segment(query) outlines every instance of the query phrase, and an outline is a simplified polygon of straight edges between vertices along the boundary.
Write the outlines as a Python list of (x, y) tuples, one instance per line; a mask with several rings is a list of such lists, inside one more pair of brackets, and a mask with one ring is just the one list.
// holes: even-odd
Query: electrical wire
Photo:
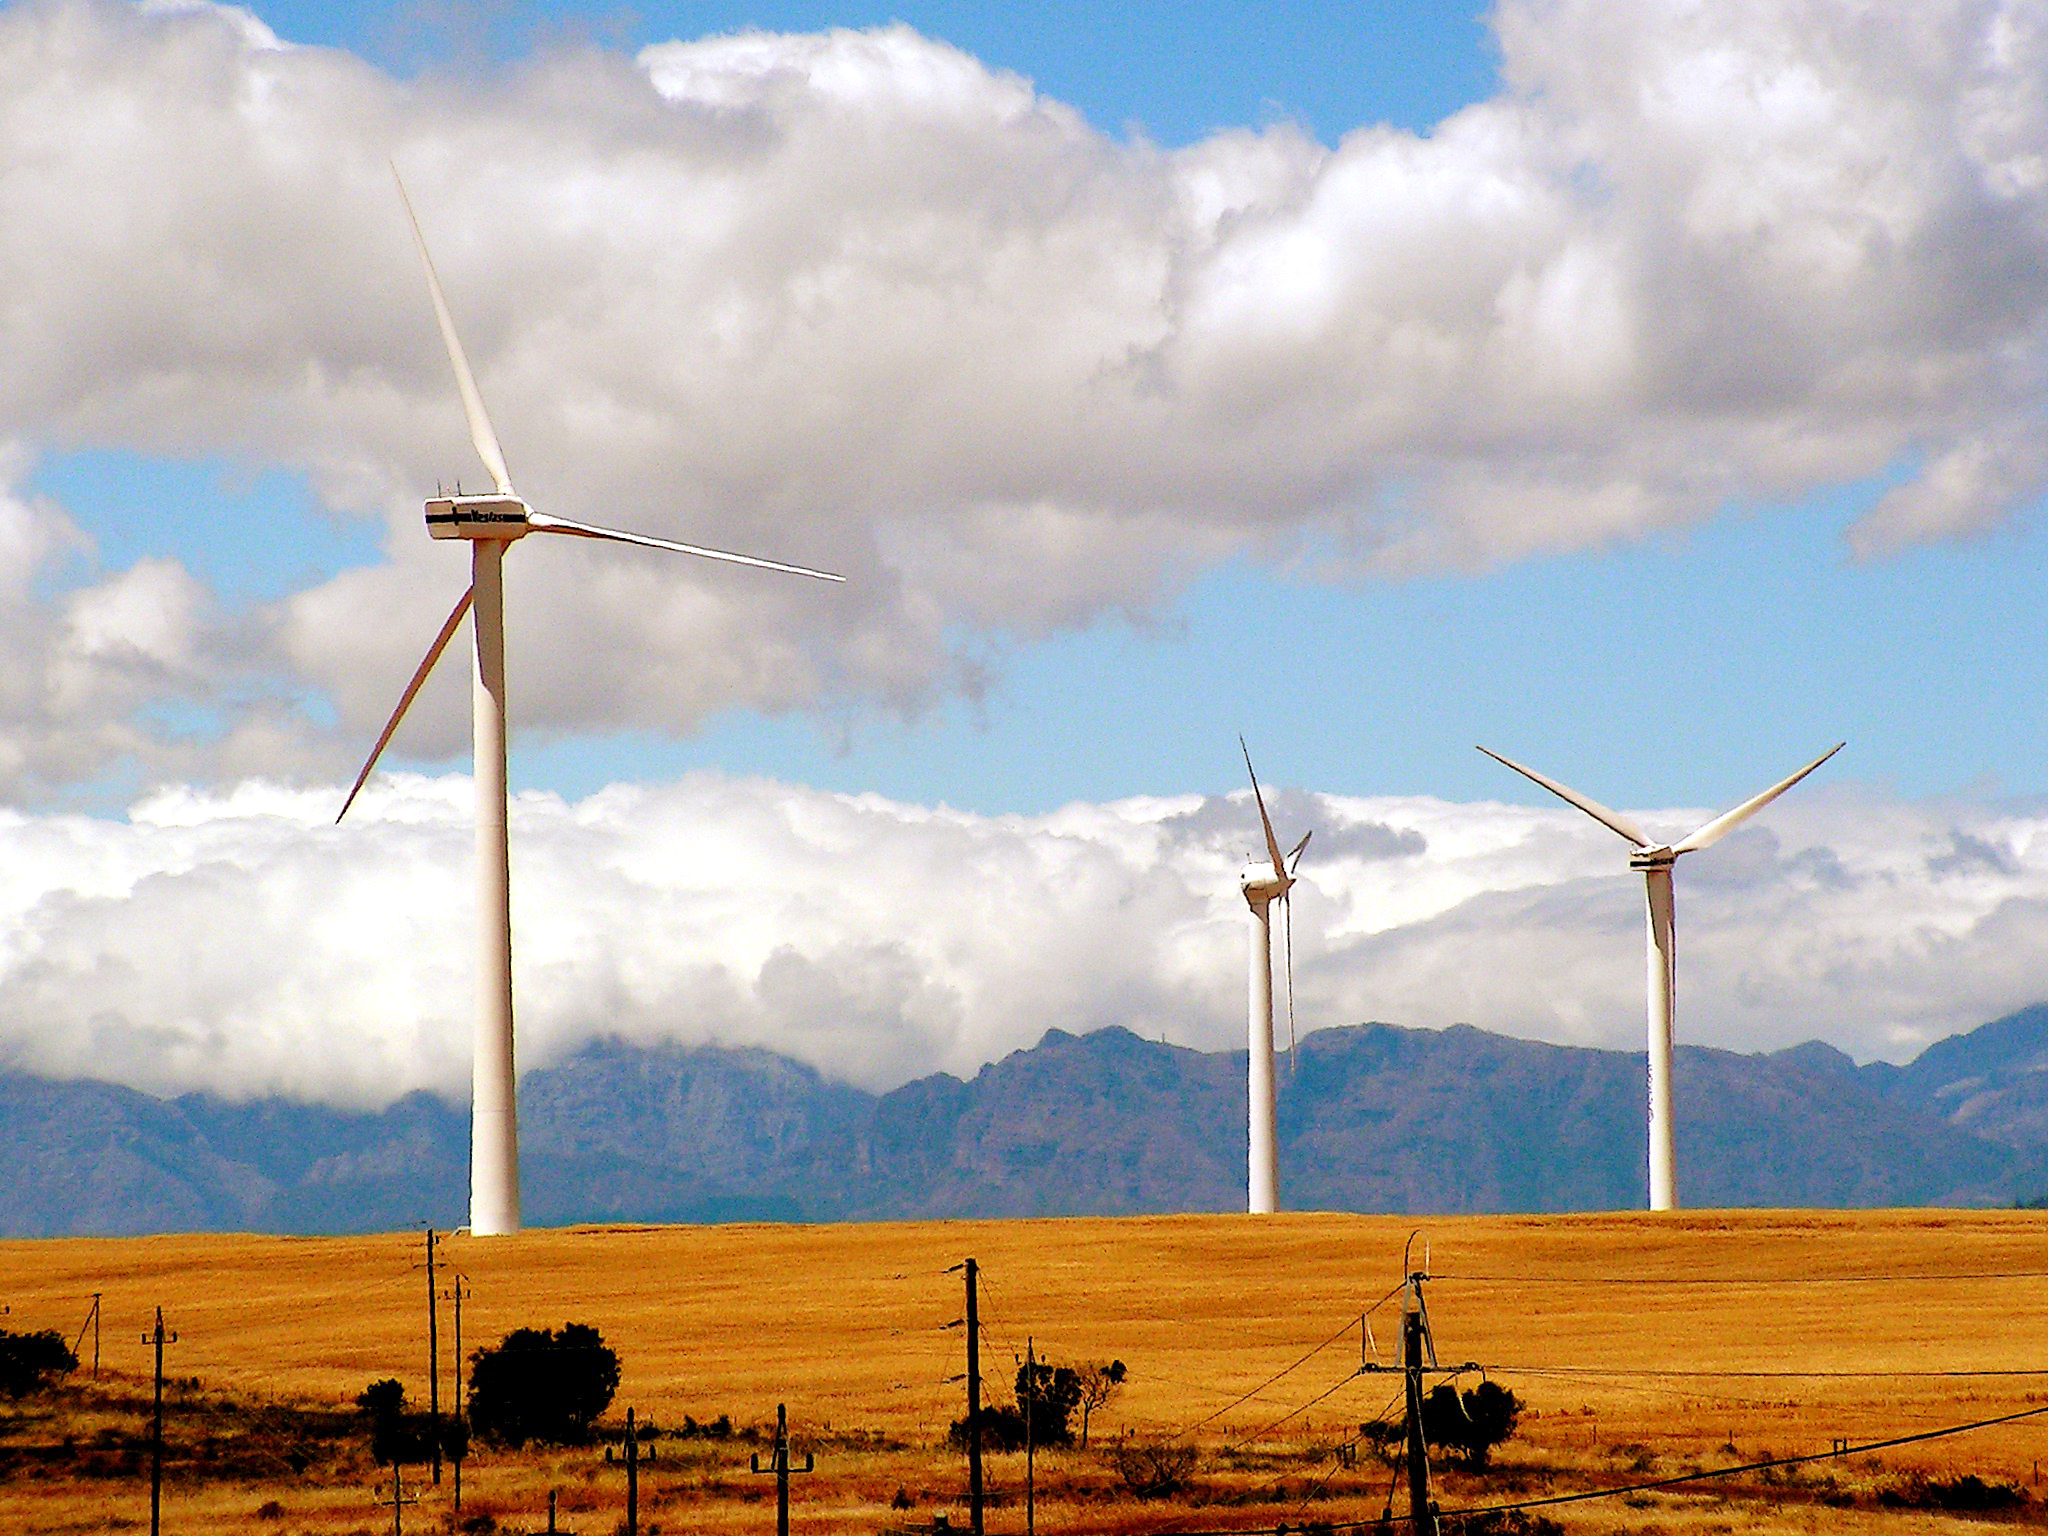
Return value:
[(1462, 1274), (1437, 1272), (1429, 1278), (1470, 1286), (1692, 1286), (1885, 1286), (1891, 1284), (1951, 1284), (1973, 1280), (2048, 1280), (2048, 1270), (1959, 1270), (1950, 1274), (1750, 1274), (1682, 1274), (1678, 1276), (1650, 1276), (1646, 1274)]
[[(1172, 1438), (1182, 1438), (1256, 1397), (1341, 1339), (1355, 1326), (1361, 1326), (1358, 1318), (1349, 1319), (1335, 1332), (1285, 1367), (1227, 1404), (1177, 1430)], [(1403, 1280), (1359, 1314), (1361, 1318), (1375, 1312), (1400, 1292), (1407, 1284)]]
[(2003, 1379), (2048, 1377), (2048, 1369), (1918, 1369), (1896, 1368), (1842, 1369), (1654, 1368), (1555, 1366), (1489, 1363), (1475, 1367), (1490, 1374), (1514, 1374), (1585, 1378), (1788, 1380), (1943, 1379)]
[(1226, 1451), (1240, 1450), (1255, 1441), (1263, 1438), (1282, 1425), (1321, 1403), (1358, 1378), (1359, 1373), (1354, 1372), (1345, 1376), (1316, 1396), (1284, 1414), (1257, 1430), (1225, 1446)]
[[(2048, 1415), (2048, 1404), (1992, 1417), (1845, 1446), (1839, 1449), (1772, 1458), (1721, 1468), (1707, 1469), (1634, 1483), (1488, 1505), (1466, 1506), (1436, 1510), (1439, 1521), (1624, 1496), (1779, 1468), (1814, 1463), (1920, 1443)], [(1279, 1525), (1268, 1527), (1235, 1527), (1179, 1531), (1175, 1536), (1298, 1536), (1290, 1527)], [(1316, 1522), (1320, 1532), (1354, 1531), (1382, 1525), (1380, 1517), (1346, 1521)], [(1390, 1523), (1411, 1524), (1412, 1514), (1391, 1515)]]

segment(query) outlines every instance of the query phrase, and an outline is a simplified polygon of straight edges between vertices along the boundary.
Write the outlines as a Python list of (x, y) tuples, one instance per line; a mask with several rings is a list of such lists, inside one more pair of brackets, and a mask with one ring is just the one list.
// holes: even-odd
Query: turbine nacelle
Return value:
[(1668, 845), (1656, 845), (1647, 847), (1640, 847), (1631, 852), (1628, 859), (1628, 867), (1633, 870), (1644, 871), (1671, 867), (1680, 855), (1680, 850)]
[(1292, 874), (1276, 878), (1272, 865), (1255, 855), (1249, 858), (1240, 876), (1241, 889), (1248, 903), (1255, 908), (1266, 905), (1285, 896), (1296, 881)]
[(442, 496), (425, 502), (425, 522), (429, 534), (436, 539), (487, 539), (509, 541), (522, 537), (532, 527), (530, 508), (517, 496), (494, 494)]

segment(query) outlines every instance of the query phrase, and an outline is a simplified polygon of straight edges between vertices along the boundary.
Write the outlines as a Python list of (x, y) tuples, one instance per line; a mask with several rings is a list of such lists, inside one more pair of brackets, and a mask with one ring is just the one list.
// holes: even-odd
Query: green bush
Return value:
[(530, 1441), (562, 1445), (589, 1444), (594, 1423), (611, 1402), (621, 1377), (618, 1356), (590, 1325), (571, 1323), (558, 1330), (523, 1328), (509, 1334), (497, 1345), (478, 1349), (471, 1358), (469, 1423), (476, 1435), (517, 1448)]
[(1448, 1382), (1431, 1390), (1423, 1400), (1422, 1426), (1425, 1443), (1454, 1452), (1470, 1471), (1484, 1470), (1493, 1447), (1510, 1437), (1517, 1426), (1522, 1405), (1512, 1392), (1486, 1380), (1475, 1389), (1461, 1393)]
[(0, 1329), (0, 1394), (15, 1400), (49, 1389), (59, 1377), (76, 1369), (78, 1360), (61, 1335), (53, 1330), (18, 1333)]

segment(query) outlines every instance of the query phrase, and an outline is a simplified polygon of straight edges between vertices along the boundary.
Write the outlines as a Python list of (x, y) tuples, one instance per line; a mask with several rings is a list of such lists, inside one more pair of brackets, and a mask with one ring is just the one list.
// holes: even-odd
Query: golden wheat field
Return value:
[[(1630, 1484), (2048, 1407), (2048, 1215), (2021, 1211), (1416, 1218), (1316, 1214), (859, 1225), (580, 1228), (441, 1244), (442, 1280), (466, 1276), (465, 1349), (525, 1325), (596, 1324), (623, 1362), (614, 1409), (666, 1427), (722, 1415), (758, 1427), (786, 1402), (796, 1444), (816, 1448), (817, 1472), (794, 1480), (794, 1530), (918, 1529), (959, 1508), (966, 1472), (942, 1437), (963, 1406), (962, 1258), (979, 1261), (984, 1374), (1002, 1397), (1028, 1344), (1052, 1362), (1122, 1359), (1130, 1377), (1092, 1424), (1095, 1447), (1039, 1457), (1033, 1525), (1052, 1533), (1253, 1529), (1372, 1519), (1388, 1504), (1392, 1472), (1368, 1454), (1338, 1458), (1362, 1420), (1399, 1414), (1397, 1362), (1404, 1249), (1431, 1274), (1425, 1292), (1440, 1365), (1476, 1365), (1525, 1401), (1523, 1422), (1484, 1477), (1444, 1470), (1438, 1496), (1447, 1510)], [(422, 1234), (328, 1239), (202, 1236), (0, 1243), (0, 1291), (11, 1327), (79, 1332), (94, 1292), (102, 1293), (102, 1382), (14, 1416), (10, 1444), (40, 1448), (0, 1482), (10, 1532), (147, 1529), (147, 1476), (71, 1474), (61, 1447), (132, 1432), (147, 1400), (153, 1308), (170, 1327), (165, 1530), (350, 1532), (390, 1530), (389, 1480), (361, 1456), (299, 1468), (231, 1458), (209, 1475), (194, 1445), (230, 1406), (260, 1429), (266, 1409), (346, 1406), (371, 1379), (397, 1375), (424, 1402), (427, 1354)], [(2036, 1521), (2048, 1413), (1969, 1433), (1735, 1478), (1533, 1510), (1570, 1532), (1792, 1530), (1917, 1532), (1977, 1528), (1985, 1517), (1879, 1504), (1877, 1492), (1966, 1473), (2030, 1496), (1998, 1519)], [(481, 1448), (467, 1463), (461, 1513), (446, 1482), (404, 1510), (405, 1529), (542, 1529), (548, 1488), (559, 1488), (563, 1528), (610, 1533), (624, 1514), (624, 1476), (594, 1448), (513, 1455)], [(641, 1477), (640, 1530), (773, 1531), (772, 1486), (746, 1468), (757, 1442), (670, 1441)], [(1126, 1496), (1102, 1451), (1125, 1435), (1192, 1442), (1201, 1458), (1188, 1494), (1142, 1504)], [(1023, 1531), (1022, 1457), (991, 1458), (991, 1532)], [(453, 1316), (442, 1304), (443, 1394), (454, 1391)]]

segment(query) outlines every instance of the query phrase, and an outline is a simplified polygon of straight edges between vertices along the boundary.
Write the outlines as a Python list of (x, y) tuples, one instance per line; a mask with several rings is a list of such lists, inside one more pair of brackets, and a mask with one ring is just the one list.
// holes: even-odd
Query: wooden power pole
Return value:
[(807, 1451), (804, 1465), (800, 1468), (792, 1466), (786, 1418), (786, 1405), (778, 1403), (776, 1432), (770, 1467), (762, 1468), (757, 1452), (750, 1459), (750, 1470), (756, 1474), (772, 1473), (777, 1479), (777, 1536), (789, 1536), (789, 1479), (792, 1473), (808, 1473), (814, 1470), (814, 1454)]
[(461, 1478), (468, 1445), (467, 1384), (463, 1369), (464, 1358), (462, 1350), (462, 1306), (467, 1281), (459, 1271), (454, 1276), (450, 1297), (453, 1303), (454, 1343), (457, 1371), (454, 1410), (461, 1432), (453, 1459), (453, 1508), (459, 1512), (462, 1506)]
[(978, 1269), (976, 1261), (970, 1257), (964, 1261), (966, 1296), (968, 1427), (970, 1524), (972, 1536), (984, 1536), (983, 1511), (982, 1425), (980, 1414), (981, 1394), (977, 1285)]
[[(624, 1528), (627, 1536), (638, 1536), (637, 1512), (638, 1508), (637, 1487), (639, 1434), (637, 1429), (635, 1412), (630, 1406), (627, 1410), (623, 1451), (624, 1464), (627, 1476), (627, 1507)], [(605, 1454), (608, 1463), (613, 1460), (611, 1448), (607, 1447)]]
[(1027, 1461), (1026, 1498), (1026, 1536), (1035, 1536), (1035, 1441), (1036, 1399), (1038, 1393), (1034, 1341), (1027, 1335), (1025, 1378), (1026, 1385), (1024, 1411)]
[(97, 1381), (99, 1377), (100, 1361), (100, 1321), (102, 1293), (96, 1292), (91, 1294), (91, 1306), (73, 1347), (73, 1354), (75, 1358), (81, 1348), (86, 1331), (90, 1330), (94, 1340), (92, 1359), (92, 1379)]
[(406, 1505), (418, 1502), (418, 1494), (405, 1494), (402, 1483), (402, 1466), (394, 1459), (392, 1470), (393, 1482), (390, 1498), (377, 1500), (379, 1504), (389, 1503), (393, 1511), (393, 1536), (402, 1536), (402, 1513)]
[(429, 1420), (432, 1484), (440, 1486), (442, 1470), (442, 1441), (438, 1386), (439, 1377), (438, 1364), (437, 1292), (435, 1272), (436, 1231), (431, 1226), (426, 1229), (426, 1265), (430, 1369), (429, 1374)]
[(177, 1333), (165, 1331), (161, 1306), (155, 1309), (155, 1321), (152, 1333), (143, 1336), (143, 1342), (154, 1344), (154, 1379), (151, 1448), (150, 1536), (160, 1536), (160, 1518), (162, 1471), (163, 1429), (164, 1349), (166, 1342), (177, 1342)]
[(1406, 1377), (1406, 1456), (1410, 1501), (1410, 1528), (1415, 1536), (1436, 1536), (1436, 1525), (1430, 1503), (1428, 1465), (1423, 1434), (1423, 1373), (1426, 1348), (1433, 1356), (1433, 1346), (1428, 1339), (1421, 1287), (1425, 1275), (1417, 1271), (1409, 1274), (1403, 1300), (1403, 1360)]

